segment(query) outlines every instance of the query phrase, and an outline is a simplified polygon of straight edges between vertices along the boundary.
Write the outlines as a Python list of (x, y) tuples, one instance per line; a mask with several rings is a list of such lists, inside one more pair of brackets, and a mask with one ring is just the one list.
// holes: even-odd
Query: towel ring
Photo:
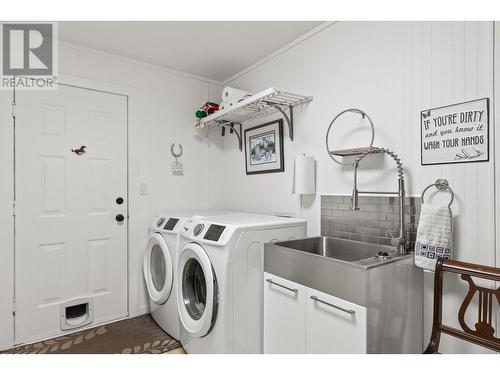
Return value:
[(423, 191), (421, 196), (422, 202), (423, 205), (424, 201), (424, 196), (427, 190), (432, 187), (434, 186), (440, 191), (448, 190), (450, 192), (451, 196), (450, 203), (449, 201), (448, 207), (450, 208), (454, 200), (454, 193), (446, 179), (437, 179), (435, 183), (428, 185)]

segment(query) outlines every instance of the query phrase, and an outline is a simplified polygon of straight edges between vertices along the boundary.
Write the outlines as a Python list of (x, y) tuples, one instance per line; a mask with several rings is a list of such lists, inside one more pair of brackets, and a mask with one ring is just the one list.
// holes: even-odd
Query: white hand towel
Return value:
[(415, 246), (414, 261), (415, 265), (425, 269), (434, 271), (436, 263), (438, 258), (443, 258), (447, 259), (452, 256), (453, 244), (453, 237), (452, 214), (451, 209), (447, 206), (435, 206), (425, 203), (422, 204)]

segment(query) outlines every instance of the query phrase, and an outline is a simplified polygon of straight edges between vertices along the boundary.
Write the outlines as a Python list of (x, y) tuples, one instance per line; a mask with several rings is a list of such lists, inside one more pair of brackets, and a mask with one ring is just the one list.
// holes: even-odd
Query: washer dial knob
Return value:
[(204, 228), (204, 224), (198, 224), (194, 227), (193, 232), (193, 233), (196, 237), (197, 236), (202, 232)]

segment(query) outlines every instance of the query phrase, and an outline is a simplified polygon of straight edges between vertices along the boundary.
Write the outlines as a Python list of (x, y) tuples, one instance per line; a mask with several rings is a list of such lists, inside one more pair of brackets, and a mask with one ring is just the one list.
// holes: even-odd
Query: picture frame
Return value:
[(246, 175), (283, 172), (284, 168), (283, 126), (283, 120), (279, 119), (253, 127), (244, 130)]

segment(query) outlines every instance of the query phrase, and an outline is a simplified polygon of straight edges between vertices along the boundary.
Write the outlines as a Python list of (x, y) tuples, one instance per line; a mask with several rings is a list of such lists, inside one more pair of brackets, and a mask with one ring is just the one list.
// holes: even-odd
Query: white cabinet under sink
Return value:
[(306, 287), (288, 280), (269, 274), (264, 274), (264, 353), (305, 353), (305, 318), (306, 312), (305, 307)]
[(358, 305), (315, 290), (310, 288), (306, 288), (305, 315), (306, 342), (305, 347), (306, 353), (314, 354), (321, 353), (336, 353), (340, 354), (361, 353), (366, 353), (366, 339), (367, 335), (366, 326), (366, 309)]
[(366, 308), (276, 276), (269, 273), (264, 273), (264, 353), (367, 353), (367, 331)]

